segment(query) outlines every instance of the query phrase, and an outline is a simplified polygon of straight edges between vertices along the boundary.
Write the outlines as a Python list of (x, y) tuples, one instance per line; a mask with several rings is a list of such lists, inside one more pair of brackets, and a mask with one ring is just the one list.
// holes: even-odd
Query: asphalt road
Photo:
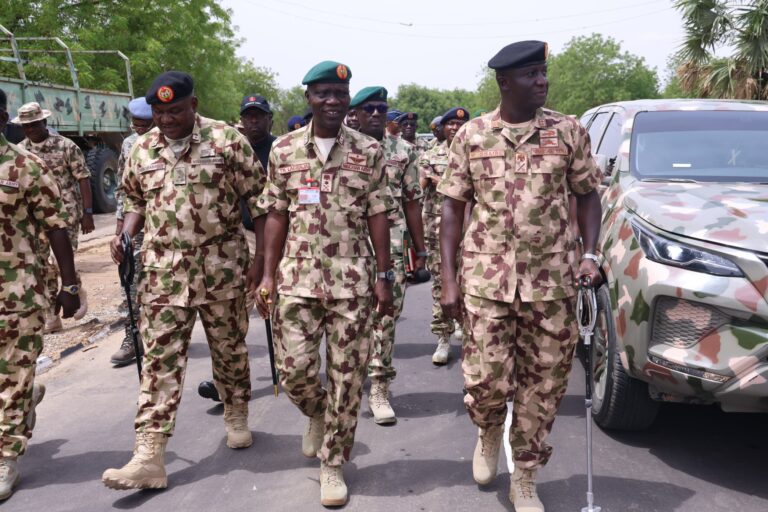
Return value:
[[(48, 384), (48, 395), (39, 408), (37, 426), (29, 451), (20, 464), (23, 480), (17, 493), (0, 507), (3, 512), (140, 510), (145, 511), (267, 511), (322, 510), (319, 504), (318, 461), (304, 458), (299, 449), (305, 420), (283, 395), (273, 398), (262, 321), (251, 319), (250, 342), (254, 395), (249, 416), (256, 443), (248, 450), (232, 451), (225, 446), (221, 407), (196, 395), (197, 382), (210, 374), (209, 352), (199, 325), (194, 333), (185, 388), (175, 436), (169, 442), (167, 460), (170, 487), (164, 491), (111, 491), (99, 482), (104, 468), (121, 466), (129, 459), (133, 445), (132, 425), (137, 393), (136, 367), (113, 369), (107, 359), (121, 341), (114, 335), (94, 349), (67, 357), (62, 364), (39, 378)], [(430, 302), (428, 284), (409, 289), (404, 317), (399, 326), (395, 361), (399, 374), (393, 386), (393, 403), (400, 421), (393, 427), (374, 426), (365, 399), (352, 461), (344, 470), (351, 495), (346, 511), (511, 511), (507, 500), (508, 476), (502, 459), (497, 480), (481, 489), (471, 479), (471, 460), (476, 433), (462, 405), (459, 346), (452, 347), (452, 363), (437, 369), (430, 361), (434, 341), (427, 328)], [(606, 512), (738, 511), (761, 512), (768, 510), (766, 475), (768, 416), (723, 414), (714, 408), (667, 406), (651, 431), (637, 434), (607, 434), (595, 428), (595, 501)], [(550, 464), (540, 473), (539, 493), (549, 512), (578, 512), (585, 503), (583, 373), (578, 363), (550, 440), (556, 448)]]

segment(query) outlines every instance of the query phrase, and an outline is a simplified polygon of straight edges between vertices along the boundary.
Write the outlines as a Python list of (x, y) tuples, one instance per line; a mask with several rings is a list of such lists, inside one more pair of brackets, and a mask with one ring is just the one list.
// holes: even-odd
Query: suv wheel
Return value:
[(653, 422), (658, 412), (659, 403), (650, 398), (647, 384), (628, 375), (621, 364), (617, 342), (617, 338), (608, 287), (604, 285), (597, 290), (598, 315), (591, 350), (593, 393), (593, 402), (592, 413), (595, 421), (601, 428), (634, 431), (647, 429)]
[(114, 152), (107, 148), (97, 147), (89, 151), (86, 155), (86, 161), (91, 173), (91, 184), (94, 210), (99, 213), (110, 213), (115, 211), (117, 206), (115, 192), (117, 185), (117, 157)]

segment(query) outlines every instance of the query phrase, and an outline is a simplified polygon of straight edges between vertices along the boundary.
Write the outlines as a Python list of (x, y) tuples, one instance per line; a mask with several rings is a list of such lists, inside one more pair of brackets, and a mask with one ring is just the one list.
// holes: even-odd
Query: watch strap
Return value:
[(592, 253), (586, 252), (584, 254), (583, 252), (581, 259), (583, 260), (585, 259), (589, 259), (593, 261), (598, 265), (600, 264), (600, 258), (596, 255)]

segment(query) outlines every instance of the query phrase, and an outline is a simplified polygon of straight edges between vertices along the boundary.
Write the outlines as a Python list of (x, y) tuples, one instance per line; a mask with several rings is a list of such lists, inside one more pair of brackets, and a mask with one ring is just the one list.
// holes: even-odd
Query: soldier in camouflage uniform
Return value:
[[(120, 235), (123, 229), (124, 217), (124, 203), (125, 195), (122, 189), (122, 179), (125, 166), (131, 151), (138, 137), (148, 132), (153, 126), (151, 107), (143, 96), (130, 101), (128, 106), (131, 117), (131, 126), (134, 132), (124, 140), (118, 160), (118, 174), (117, 178), (118, 186), (116, 192), (117, 207), (116, 212), (116, 235)], [(130, 322), (126, 314), (125, 323), (125, 333), (124, 338), (119, 348), (110, 358), (110, 362), (118, 367), (132, 363), (136, 356), (132, 338)], [(130, 287), (132, 309), (135, 320), (139, 317), (139, 307), (137, 296), (139, 276), (141, 275), (141, 261), (139, 248), (143, 242), (143, 229), (136, 236), (133, 240), (135, 251), (136, 271)], [(141, 339), (138, 346), (142, 346)]]
[[(382, 315), (391, 315), (392, 294), (390, 265), (388, 212), (393, 205), (384, 170), (385, 162), (380, 144), (376, 140), (342, 125), (349, 103), (349, 67), (336, 62), (324, 61), (313, 67), (304, 78), (305, 94), (314, 116), (308, 125), (275, 140), (269, 162), (269, 181), (259, 203), (267, 212), (264, 277), (259, 287), (258, 308), (266, 316), (274, 299), (274, 339), (281, 384), (291, 400), (309, 420), (301, 445), (304, 455), (321, 459), (321, 504), (334, 507), (346, 503), (348, 494), (341, 467), (350, 459), (371, 346), (371, 327), (374, 308)], [(320, 345), (324, 335), (326, 339), (327, 390), (323, 387), (320, 378)], [(368, 238), (373, 242), (376, 267)]]
[(422, 192), (418, 182), (417, 153), (414, 146), (402, 139), (384, 138), (387, 103), (387, 89), (375, 86), (362, 89), (351, 101), (350, 106), (356, 112), (361, 132), (379, 141), (382, 146), (385, 164), (385, 170), (391, 193), (395, 201), (395, 209), (389, 213), (390, 230), (391, 264), (395, 274), (393, 285), (393, 315), (377, 315), (373, 331), (373, 347), (368, 374), (371, 380), (369, 403), (376, 424), (387, 424), (396, 422), (396, 416), (389, 402), (389, 386), (396, 373), (392, 365), (396, 323), (402, 311), (406, 286), (406, 277), (403, 250), (403, 238), (410, 233), (417, 251), (416, 268), (424, 268), (426, 255), (421, 218), (421, 202)]
[(419, 162), (420, 183), (425, 191), (423, 214), (424, 230), (427, 245), (428, 257), (427, 264), (432, 277), (432, 315), (431, 330), (439, 339), (431, 361), (436, 365), (446, 365), (449, 359), (450, 338), (455, 328), (453, 320), (444, 316), (440, 303), (440, 299), (442, 287), (439, 238), (440, 221), (442, 212), (443, 196), (436, 192), (437, 185), (445, 172), (448, 162), (448, 149), (458, 129), (469, 120), (469, 112), (461, 107), (455, 107), (446, 111), (439, 124), (442, 141), (423, 154)]
[(35, 363), (42, 349), (45, 311), (49, 306), (45, 285), (42, 279), (42, 261), (37, 255), (40, 236), (46, 236), (59, 264), (63, 286), (57, 297), (57, 309), (62, 306), (64, 318), (71, 317), (79, 307), (73, 254), (67, 232), (68, 214), (64, 207), (56, 180), (41, 160), (25, 150), (8, 142), (3, 135), (8, 119), (6, 94), (0, 89), (0, 245), (3, 249), (0, 253), (0, 365), (3, 374), (0, 386), (0, 501), (9, 498), (20, 479), (16, 460), (24, 453), (35, 422), (34, 408), (44, 395), (44, 386), (34, 385)]
[[(21, 125), (26, 137), (19, 145), (42, 159), (56, 180), (61, 191), (63, 203), (69, 215), (68, 231), (73, 249), (76, 253), (81, 227), (84, 234), (93, 231), (94, 227), (90, 181), (90, 173), (81, 150), (76, 144), (69, 139), (47, 129), (46, 118), (52, 115), (50, 111), (42, 109), (38, 103), (32, 102), (19, 107), (18, 115), (12, 122)], [(50, 305), (47, 315), (45, 332), (53, 332), (62, 329), (62, 321), (54, 310), (59, 287), (58, 268), (51, 252), (47, 237), (41, 235), (39, 247), (41, 256), (47, 263), (44, 270)], [(87, 311), (86, 293), (78, 273), (76, 282), (79, 288), (81, 308), (74, 314), (74, 319), (79, 320), (83, 318)]]
[[(125, 194), (123, 231), (134, 237), (144, 225), (145, 235), (142, 250), (143, 267), (140, 292), (141, 314), (139, 325), (146, 348), (135, 427), (137, 434), (133, 459), (123, 468), (105, 470), (102, 479), (105, 485), (115, 489), (167, 487), (167, 479), (164, 464), (164, 452), (168, 437), (173, 434), (177, 409), (181, 398), (191, 331), (199, 313), (211, 351), (214, 381), (224, 404), (224, 420), (229, 448), (244, 448), (251, 445), (252, 437), (247, 422), (249, 401), (251, 394), (248, 354), (245, 339), (248, 323), (245, 305), (246, 268), (249, 259), (239, 207), (239, 197), (247, 197), (254, 219), (261, 214), (256, 205), (256, 195), (263, 189), (264, 173), (245, 137), (225, 123), (198, 116), (191, 76), (172, 70), (158, 76), (147, 93), (146, 100), (152, 107), (156, 128), (138, 138), (128, 158), (122, 184)], [(112, 257), (118, 263), (124, 257), (119, 236), (111, 242)], [(252, 266), (247, 277), (252, 280), (255, 270)]]
[[(577, 266), (569, 216), (568, 196), (574, 193), (578, 206), (578, 220), (586, 253), (594, 253), (600, 227), (599, 171), (591, 155), (588, 133), (576, 120), (559, 113), (543, 109), (548, 89), (545, 42), (527, 41), (506, 46), (490, 62), (502, 95), (499, 108), (462, 126), (450, 147), (448, 168), (437, 190), (445, 195), (440, 237), (443, 275), (442, 304), (448, 317), (466, 316), (462, 366), (466, 388), (465, 404), (480, 432), (473, 459), (473, 476), (480, 485), (490, 483), (496, 475), (501, 436), (509, 399), (513, 404), (510, 440), (515, 465), (509, 496), (518, 512), (544, 512), (535, 484), (537, 470), (546, 464), (553, 450), (545, 443), (567, 384), (573, 353), (578, 335), (573, 301), (578, 277), (596, 283), (601, 279), (596, 263), (585, 256)], [(467, 230), (462, 238), (461, 293), (454, 277), (465, 203), (475, 201)]]
[(412, 144), (416, 145), (416, 137), (418, 121), (418, 114), (414, 112), (404, 112), (394, 120), (399, 125), (400, 129), (401, 138), (406, 141)]

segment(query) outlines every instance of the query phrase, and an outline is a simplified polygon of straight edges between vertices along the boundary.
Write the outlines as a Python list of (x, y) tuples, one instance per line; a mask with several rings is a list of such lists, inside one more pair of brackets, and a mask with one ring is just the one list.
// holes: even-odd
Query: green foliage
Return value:
[(414, 84), (399, 85), (396, 96), (389, 101), (390, 107), (398, 110), (415, 112), (419, 115), (418, 126), (418, 132), (430, 132), (429, 123), (435, 117), (441, 115), (452, 107), (461, 106), (472, 112), (476, 105), (476, 97), (475, 93), (462, 89), (444, 90), (430, 88)]
[(294, 86), (293, 88), (280, 91), (273, 106), (273, 126), (272, 133), (276, 135), (288, 132), (287, 125), (288, 119), (295, 115), (303, 116), (308, 106), (304, 94), (305, 89), (301, 86)]
[(644, 59), (628, 52), (622, 52), (620, 44), (610, 37), (604, 37), (598, 34), (572, 38), (561, 53), (550, 57), (548, 70), (550, 82), (548, 105), (552, 109), (568, 114), (580, 115), (590, 108), (608, 102), (658, 97), (658, 80), (655, 70), (649, 69)]

